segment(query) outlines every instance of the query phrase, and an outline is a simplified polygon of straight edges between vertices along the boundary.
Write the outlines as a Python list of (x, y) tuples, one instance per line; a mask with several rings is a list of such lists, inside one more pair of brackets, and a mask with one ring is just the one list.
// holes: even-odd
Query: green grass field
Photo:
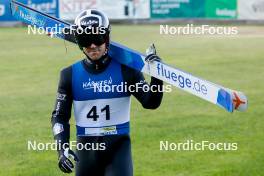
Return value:
[[(263, 175), (264, 157), (264, 119), (264, 27), (239, 27), (240, 34), (236, 36), (169, 36), (159, 35), (159, 26), (145, 26), (112, 26), (112, 40), (117, 41), (137, 50), (144, 52), (151, 42), (155, 42), (159, 54), (165, 62), (226, 87), (243, 91), (249, 97), (249, 108), (247, 112), (236, 112), (232, 114), (228, 113), (216, 106), (175, 88), (171, 93), (165, 93), (162, 104), (159, 109), (153, 111), (143, 109), (139, 103), (133, 99), (131, 114), (131, 132), (134, 168), (135, 176), (258, 176)], [(76, 46), (66, 43), (67, 53), (63, 41), (38, 35), (27, 35), (27, 28), (0, 28), (0, 75), (1, 79), (0, 90), (0, 175), (6, 176), (29, 175), (53, 176), (62, 175), (57, 166), (57, 155), (55, 151), (27, 151), (27, 144), (28, 140), (40, 142), (53, 142), (50, 124), (50, 118), (54, 103), (60, 70), (83, 57), (81, 53)], [(160, 141), (167, 141), (176, 143), (183, 142), (187, 140), (201, 141), (238, 143), (238, 151), (160, 151)], [(75, 129), (71, 130), (71, 139), (75, 140)], [(74, 129), (74, 121), (72, 117), (71, 124)]]

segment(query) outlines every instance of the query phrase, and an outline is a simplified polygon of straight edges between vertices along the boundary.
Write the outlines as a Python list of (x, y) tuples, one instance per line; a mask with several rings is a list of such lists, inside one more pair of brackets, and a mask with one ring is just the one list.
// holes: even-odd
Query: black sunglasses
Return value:
[(107, 42), (108, 38), (108, 35), (104, 34), (89, 34), (83, 35), (83, 34), (81, 35), (77, 35), (77, 39), (80, 46), (83, 47), (88, 47), (92, 45), (93, 44), (99, 46)]

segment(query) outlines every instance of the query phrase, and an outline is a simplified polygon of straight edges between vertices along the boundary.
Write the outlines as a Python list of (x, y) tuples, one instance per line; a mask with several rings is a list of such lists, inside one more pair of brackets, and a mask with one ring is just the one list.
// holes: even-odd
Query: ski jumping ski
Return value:
[[(229, 112), (233, 112), (234, 110), (243, 111), (247, 110), (248, 102), (247, 98), (244, 93), (230, 89), (224, 87), (208, 81), (198, 77), (174, 67), (172, 67), (162, 62), (154, 61), (148, 64), (145, 60), (145, 55), (137, 51), (131, 49), (127, 47), (115, 42), (111, 42), (110, 45), (109, 55), (120, 63), (149, 75), (155, 77), (180, 89), (190, 93), (203, 99), (207, 101), (217, 105)], [(59, 38), (70, 42), (75, 43), (74, 35), (67, 32), (71, 29), (71, 24), (31, 8), (19, 2), (15, 1), (11, 1), (10, 6), (13, 16), (17, 19), (29, 25), (44, 29), (48, 32), (50, 36)], [(54, 32), (54, 27), (61, 29), (60, 32)], [(148, 49), (150, 54), (153, 50), (153, 45)]]

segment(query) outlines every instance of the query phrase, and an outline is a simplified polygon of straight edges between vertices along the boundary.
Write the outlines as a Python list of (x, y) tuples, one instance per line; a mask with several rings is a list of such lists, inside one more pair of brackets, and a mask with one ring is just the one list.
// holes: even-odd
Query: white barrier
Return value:
[(134, 19), (132, 18), (141, 19), (145, 19), (150, 18), (150, 0), (132, 0), (134, 1), (126, 0), (115, 0), (115, 2), (108, 0), (59, 0), (59, 17), (64, 20), (69, 20), (71, 21), (75, 19), (75, 18), (80, 12), (84, 10), (93, 8), (101, 10), (106, 13), (109, 18), (112, 19)]
[(264, 20), (264, 0), (238, 0), (238, 19), (251, 20)]

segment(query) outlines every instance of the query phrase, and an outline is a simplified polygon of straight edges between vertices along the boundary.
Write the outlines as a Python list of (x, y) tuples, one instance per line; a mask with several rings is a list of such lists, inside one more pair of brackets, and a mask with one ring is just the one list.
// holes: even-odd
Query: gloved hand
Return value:
[(146, 55), (147, 55), (145, 59), (146, 62), (161, 61), (161, 59), (158, 55), (157, 57), (155, 45), (153, 44), (149, 45), (151, 46), (146, 50)]
[(77, 156), (73, 151), (68, 148), (66, 148), (66, 149), (60, 152), (59, 156), (59, 160), (58, 165), (61, 171), (65, 173), (71, 173), (73, 170), (74, 166), (70, 159), (71, 158), (75, 160), (77, 163), (79, 160)]

